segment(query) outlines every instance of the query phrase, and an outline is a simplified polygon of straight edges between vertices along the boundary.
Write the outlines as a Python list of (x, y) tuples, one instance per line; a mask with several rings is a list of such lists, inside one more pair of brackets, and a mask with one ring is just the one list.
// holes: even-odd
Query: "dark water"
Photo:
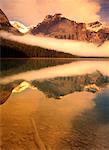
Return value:
[(109, 61), (101, 60), (83, 60), (61, 59), (21, 59), (13, 60), (1, 60), (1, 67), (0, 92), (1, 90), (0, 99), (0, 140), (0, 149), (7, 150), (74, 150), (109, 150), (109, 71), (108, 67), (109, 65)]

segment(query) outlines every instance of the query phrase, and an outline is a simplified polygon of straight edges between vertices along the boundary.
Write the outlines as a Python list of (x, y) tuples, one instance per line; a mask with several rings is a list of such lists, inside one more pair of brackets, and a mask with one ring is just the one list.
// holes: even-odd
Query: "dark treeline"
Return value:
[(0, 52), (1, 50), (1, 57), (4, 58), (9, 58), (7, 57), (11, 58), (9, 57), (14, 58), (21, 58), (36, 57), (41, 57), (56, 58), (72, 58), (77, 56), (74, 56), (74, 55), (62, 52), (58, 52), (54, 50), (50, 50), (35, 46), (25, 44), (16, 42), (14, 41), (7, 40), (5, 39), (1, 39), (0, 48), (1, 46)]

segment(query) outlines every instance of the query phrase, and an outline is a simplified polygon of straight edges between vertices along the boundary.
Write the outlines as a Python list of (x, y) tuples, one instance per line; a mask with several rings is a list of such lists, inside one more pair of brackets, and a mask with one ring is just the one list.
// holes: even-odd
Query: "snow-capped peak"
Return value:
[(92, 31), (97, 32), (101, 29), (103, 28), (102, 22), (101, 24), (99, 21), (95, 21), (97, 22), (90, 23), (89, 22), (86, 26), (88, 30)]
[(29, 30), (30, 29), (21, 23), (17, 21), (10, 21), (10, 24), (17, 29), (22, 33), (27, 33)]

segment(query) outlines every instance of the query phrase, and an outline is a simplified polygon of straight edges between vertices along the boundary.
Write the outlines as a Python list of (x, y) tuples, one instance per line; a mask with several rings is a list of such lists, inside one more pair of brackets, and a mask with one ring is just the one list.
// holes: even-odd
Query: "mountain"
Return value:
[[(61, 16), (61, 14), (55, 14), (54, 16), (48, 15), (44, 20), (44, 21), (36, 26), (25, 27), (24, 25), (16, 21), (9, 21), (8, 19), (1, 9), (0, 10), (0, 30), (4, 30), (5, 31), (10, 32), (17, 35), (22, 35), (22, 36), (28, 33), (29, 34), (30, 33), (34, 35), (39, 35), (61, 39), (67, 39), (80, 41), (84, 41), (96, 43), (98, 46), (102, 45), (102, 43), (108, 40), (109, 40), (109, 28), (105, 27), (105, 29), (100, 22), (96, 22), (88, 24), (82, 23), (78, 23), (74, 21), (72, 21), (66, 18)], [(80, 56), (72, 55), (66, 51), (66, 53), (61, 51), (56, 51), (54, 46), (52, 49), (42, 48), (41, 46), (37, 46), (29, 45), (28, 43), (24, 44), (21, 42), (10, 40), (5, 37), (4, 36), (2, 32), (0, 36), (1, 40), (0, 45), (1, 49), (1, 53), (0, 57), (16, 57), (20, 58), (31, 57), (40, 57), (61, 58), (65, 58), (82, 57)], [(93, 56), (88, 56), (91, 57)], [(96, 32), (95, 30), (96, 28)]]
[(68, 19), (64, 17), (60, 14), (51, 15), (47, 15), (43, 21), (37, 25), (28, 27), (24, 26), (24, 25), (17, 21), (9, 21), (8, 19), (1, 9), (0, 10), (0, 30), (3, 30), (14, 33), (14, 34), (23, 33), (23, 34), (30, 33), (34, 35), (41, 35), (45, 36), (50, 37), (61, 39), (68, 39), (72, 40), (85, 41), (89, 42), (96, 43), (99, 45), (108, 40), (109, 40), (109, 28), (107, 27), (103, 27), (102, 23), (101, 23), (98, 21), (91, 23), (88, 24), (84, 23), (78, 23), (74, 21)]
[(23, 33), (27, 33), (29, 30), (30, 29), (21, 23), (17, 21), (10, 21), (10, 24), (20, 32)]
[(61, 14), (57, 14), (53, 15), (49, 15), (45, 17), (44, 21), (43, 21), (37, 25), (37, 26), (32, 29), (31, 30), (31, 34), (36, 35), (42, 35), (50, 37), (52, 37), (60, 39), (69, 39), (73, 40), (86, 41), (96, 43), (100, 43), (98, 44), (105, 42), (103, 41), (109, 40), (109, 30), (106, 29), (108, 28), (104, 28), (101, 23), (97, 21), (92, 23), (87, 24), (83, 23), (78, 23), (74, 21), (68, 19), (64, 17), (63, 18)]
[(95, 21), (97, 22), (94, 22), (86, 24), (86, 26), (88, 30), (97, 32), (101, 29), (103, 28), (102, 22), (101, 24), (99, 21)]
[[(18, 42), (11, 40), (5, 38), (1, 36), (0, 39), (0, 57), (6, 58), (9, 57), (14, 58), (12, 57), (17, 58), (15, 57), (19, 58), (36, 57), (50, 57), (54, 58), (52, 57), (59, 58), (66, 58), (66, 57), (68, 58), (77, 57), (71, 54), (62, 52), (58, 52), (54, 50), (50, 50), (36, 46), (28, 45), (29, 44), (24, 44), (20, 42)], [(10, 23), (8, 19), (1, 9), (0, 10), (0, 30), (2, 30), (13, 33), (14, 34), (21, 35), (25, 35), (21, 33), (21, 30), (24, 34), (24, 30), (26, 32), (28, 30), (32, 28), (34, 27), (32, 26), (28, 27), (28, 29), (25, 26), (18, 22), (15, 22), (15, 21)]]
[(0, 30), (4, 30), (15, 34), (19, 34), (20, 32), (15, 28), (11, 25), (7, 17), (1, 9), (0, 10)]

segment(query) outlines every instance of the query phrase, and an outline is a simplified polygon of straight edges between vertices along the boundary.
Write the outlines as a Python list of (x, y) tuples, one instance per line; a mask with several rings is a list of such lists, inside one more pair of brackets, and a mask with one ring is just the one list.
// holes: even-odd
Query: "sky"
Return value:
[(109, 0), (99, 0), (99, 2), (101, 6), (100, 15), (104, 21), (108, 22), (109, 24)]
[(109, 22), (109, 0), (11, 0), (11, 3), (10, 0), (0, 0), (0, 8), (2, 9), (9, 19), (10, 20), (14, 20), (19, 21), (22, 23), (23, 23), (28, 26), (29, 25), (36, 25), (44, 19), (46, 15), (50, 14), (52, 15), (56, 13), (60, 13), (64, 16), (72, 20), (74, 20), (78, 22), (92, 22), (98, 20), (105, 22)]

